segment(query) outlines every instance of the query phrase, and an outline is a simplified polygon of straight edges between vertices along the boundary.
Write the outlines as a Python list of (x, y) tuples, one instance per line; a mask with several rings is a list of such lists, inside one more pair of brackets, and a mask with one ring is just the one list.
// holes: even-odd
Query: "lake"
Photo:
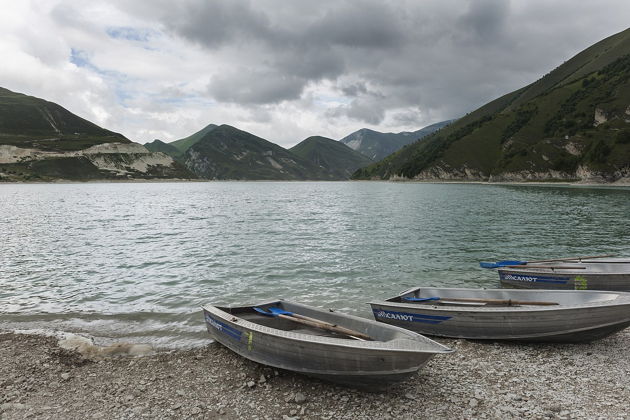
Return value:
[(478, 261), (511, 258), (528, 259), (585, 255), (610, 254), (630, 256), (630, 188), (618, 187), (400, 183), (376, 182), (197, 182), (173, 183), (0, 184), (0, 328), (60, 330), (92, 334), (101, 344), (116, 341), (145, 342), (164, 349), (209, 343), (199, 306), (205, 303), (246, 303), (281, 297), (370, 317), (367, 301), (391, 296), (412, 286), (498, 287), (497, 273), (479, 268)]

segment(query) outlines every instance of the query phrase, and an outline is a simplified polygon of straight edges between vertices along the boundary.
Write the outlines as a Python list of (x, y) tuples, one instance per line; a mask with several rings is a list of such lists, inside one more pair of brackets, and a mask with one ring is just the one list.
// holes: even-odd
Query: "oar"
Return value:
[(539, 260), (535, 260), (527, 262), (525, 263), (534, 263), (547, 262), (568, 261), (578, 261), (592, 259), (603, 258), (612, 257), (615, 255), (613, 254), (608, 254), (606, 255), (586, 256), (572, 257), (553, 259)]
[(342, 334), (358, 340), (373, 340), (371, 337), (363, 333), (313, 318), (291, 312), (275, 307), (266, 308), (270, 311), (268, 312), (261, 308), (253, 307), (254, 310), (264, 315), (277, 317), (290, 320), (299, 323), (313, 327), (323, 329), (325, 330)]
[(502, 260), (504, 261), (492, 262), (480, 262), (479, 264), (481, 268), (486, 268), (491, 269), (511, 265), (509, 266), (516, 265), (524, 265), (528, 263), (526, 261), (512, 260)]
[(494, 299), (486, 298), (488, 299), (466, 298), (457, 298), (439, 297), (423, 298), (403, 297), (402, 299), (406, 301), (415, 302), (440, 301), (451, 302), (459, 302), (482, 303), (488, 303), (508, 305), (540, 305), (545, 306), (558, 305), (558, 302), (536, 301), (521, 301), (509, 299)]
[(505, 266), (526, 265), (529, 263), (552, 262), (563, 261), (579, 261), (589, 259), (603, 258), (615, 256), (613, 255), (610, 254), (606, 255), (586, 256), (576, 257), (560, 258), (556, 259), (534, 260), (530, 261), (510, 260), (506, 260), (495, 262), (479, 262), (481, 268), (496, 268)]

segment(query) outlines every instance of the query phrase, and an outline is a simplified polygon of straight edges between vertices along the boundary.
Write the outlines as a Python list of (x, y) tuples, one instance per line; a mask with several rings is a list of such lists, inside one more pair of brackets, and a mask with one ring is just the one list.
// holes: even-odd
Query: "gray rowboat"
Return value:
[[(453, 350), (418, 334), (396, 327), (390, 326), (370, 320), (343, 314), (330, 310), (324, 310), (288, 301), (280, 300), (256, 305), (227, 307), (207, 305), (203, 309), (208, 331), (215, 340), (243, 357), (262, 364), (303, 374), (345, 385), (358, 387), (373, 391), (379, 391), (414, 374), (436, 354), (449, 353)], [(282, 317), (269, 317), (255, 311), (254, 306), (267, 312), (271, 307), (313, 318), (368, 335), (373, 341), (360, 339), (304, 325)]]
[[(630, 326), (630, 293), (593, 291), (551, 291), (496, 289), (427, 288), (422, 287), (408, 290), (393, 298), (383, 301), (370, 303), (375, 317), (378, 321), (402, 327), (423, 334), (445, 337), (481, 340), (500, 340), (567, 343), (588, 342), (605, 337)], [(416, 301), (417, 300), (437, 297), (441, 300)]]
[(616, 259), (618, 260), (598, 261), (594, 260), (590, 261), (568, 262), (553, 263), (553, 268), (543, 268), (549, 267), (550, 263), (530, 263), (522, 266), (504, 267), (498, 268), (501, 285), (505, 287), (532, 289), (583, 290), (630, 291), (630, 262), (626, 259)]

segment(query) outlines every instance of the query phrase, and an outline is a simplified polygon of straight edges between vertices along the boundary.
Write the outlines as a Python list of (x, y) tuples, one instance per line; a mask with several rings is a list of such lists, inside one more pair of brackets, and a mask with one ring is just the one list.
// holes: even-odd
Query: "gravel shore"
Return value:
[(265, 367), (241, 358), (215, 343), (197, 349), (162, 352), (140, 357), (120, 356), (95, 359), (59, 347), (56, 338), (0, 332), (0, 419), (40, 418), (49, 419), (130, 419), (134, 418), (247, 419), (460, 419), (548, 419), (619, 419), (630, 418), (630, 328), (606, 339), (584, 345), (533, 345), (473, 342), (462, 340), (437, 340), (458, 350), (454, 354), (437, 356), (413, 378), (384, 393), (372, 394), (333, 385), (303, 376)]

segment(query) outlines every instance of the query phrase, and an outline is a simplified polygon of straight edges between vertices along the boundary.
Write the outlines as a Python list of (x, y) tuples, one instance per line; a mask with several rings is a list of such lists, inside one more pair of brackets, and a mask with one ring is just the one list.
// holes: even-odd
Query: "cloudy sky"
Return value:
[(142, 143), (157, 138), (170, 141), (187, 136), (209, 124), (230, 124), (287, 147), (313, 134), (338, 139), (362, 127), (386, 131), (416, 130), (432, 123), (461, 116), (496, 97), (530, 83), (589, 45), (627, 28), (630, 18), (630, 2), (624, 0), (577, 1), (573, 0), (303, 0), (112, 0), (108, 1), (74, 0), (0, 0), (0, 57), (0, 86), (50, 100), (100, 125)]

